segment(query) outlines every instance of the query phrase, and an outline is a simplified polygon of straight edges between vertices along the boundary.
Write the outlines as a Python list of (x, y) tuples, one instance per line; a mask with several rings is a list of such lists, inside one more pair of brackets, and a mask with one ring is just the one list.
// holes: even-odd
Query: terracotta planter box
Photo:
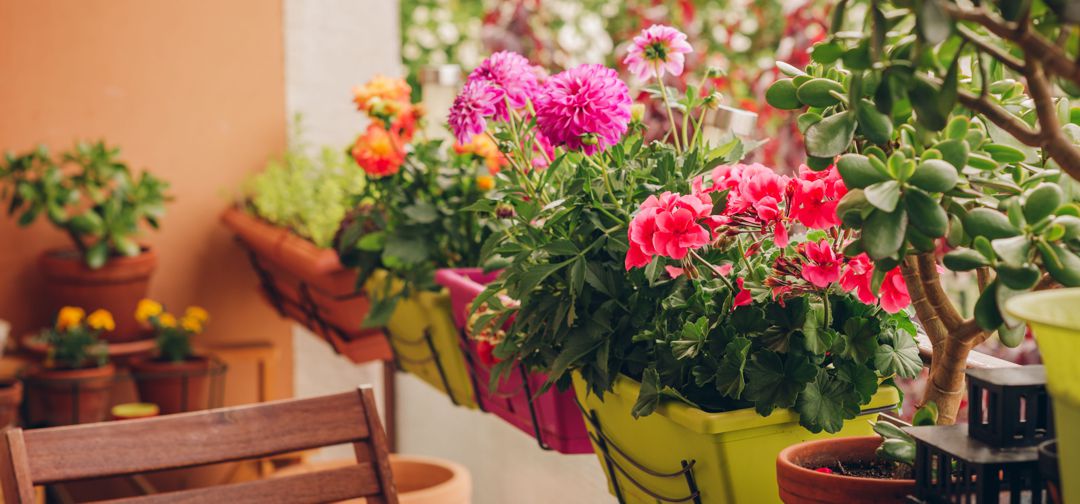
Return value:
[(915, 495), (915, 481), (911, 479), (875, 479), (817, 472), (812, 468), (841, 463), (873, 461), (877, 459), (876, 450), (882, 443), (881, 437), (875, 435), (811, 441), (791, 446), (783, 450), (777, 458), (777, 477), (781, 499), (787, 504), (825, 504), (837, 502), (856, 504), (897, 504), (908, 502), (907, 495)]
[(341, 264), (334, 250), (319, 247), (281, 227), (277, 227), (233, 207), (222, 214), (222, 222), (232, 231), (247, 250), (261, 282), (264, 298), (283, 315), (294, 320), (329, 342), (336, 351), (357, 363), (391, 360), (390, 348), (380, 330), (359, 328), (370, 307), (368, 297), (356, 287), (357, 273)]
[(468, 370), (474, 382), (478, 406), (483, 410), (490, 412), (538, 440), (541, 447), (569, 454), (592, 453), (592, 446), (572, 390), (560, 391), (553, 387), (533, 400), (535, 394), (548, 379), (544, 374), (527, 372), (520, 366), (494, 390), (490, 390), (491, 368), (482, 363), (477, 354), (476, 342), (465, 335), (465, 328), (471, 303), (482, 291), (486, 283), (494, 280), (496, 273), (484, 273), (478, 267), (457, 269), (441, 269), (436, 274), (436, 281), (449, 290), (454, 320), (460, 335), (460, 341)]
[(30, 413), (27, 421), (30, 427), (35, 427), (42, 423), (48, 426), (55, 426), (99, 422), (107, 419), (110, 405), (116, 370), (112, 363), (105, 366), (70, 370), (38, 368), (33, 369), (23, 380), (26, 387), (26, 395)]

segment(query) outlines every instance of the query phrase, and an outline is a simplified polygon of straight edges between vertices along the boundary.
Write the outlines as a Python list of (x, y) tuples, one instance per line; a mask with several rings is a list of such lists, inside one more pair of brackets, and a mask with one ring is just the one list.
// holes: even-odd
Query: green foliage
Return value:
[[(959, 5), (933, 0), (920, 2), (843, 0), (830, 35), (813, 49), (813, 63), (773, 85), (766, 98), (772, 106), (783, 109), (806, 108), (803, 121), (807, 155), (836, 160), (839, 171), (850, 191), (837, 208), (846, 226), (862, 233), (851, 251), (866, 251), (881, 272), (894, 268), (908, 256), (934, 250), (936, 238), (945, 238), (954, 250), (944, 258), (945, 267), (961, 272), (985, 267), (996, 279), (982, 292), (975, 309), (975, 320), (982, 330), (997, 331), (1006, 344), (1019, 344), (1022, 323), (1003, 314), (1003, 300), (1047, 282), (1080, 287), (1080, 212), (1075, 184), (1047, 152), (1024, 144), (1032, 141), (1017, 136), (1018, 129), (1046, 123), (1039, 116), (1071, 117), (1069, 99), (1048, 97), (1048, 110), (1036, 110), (1032, 96), (1021, 83), (1025, 51), (1004, 44), (995, 50), (991, 25), (978, 20), (956, 22)], [(1076, 51), (1077, 35), (1061, 23), (1060, 13), (1046, 3), (1009, 1), (981, 8), (991, 21), (997, 16), (1030, 22), (1036, 36), (1067, 41), (1066, 50)], [(1064, 129), (1074, 138), (1077, 125), (1068, 123)]]
[[(896, 425), (885, 421), (878, 421), (873, 424), (874, 431), (884, 439), (876, 452), (880, 458), (908, 466), (913, 467), (915, 463), (916, 447), (914, 438)], [(921, 426), (936, 425), (938, 414), (937, 405), (932, 401), (917, 410), (912, 422), (912, 426)]]
[(333, 243), (344, 264), (361, 272), (358, 282), (361, 287), (373, 271), (380, 268), (405, 281), (405, 289), (373, 297), (373, 306), (364, 322), (365, 328), (385, 325), (398, 300), (417, 290), (435, 290), (434, 273), (437, 268), (475, 266), (480, 263), (481, 246), (498, 226), (496, 216), (466, 210), (484, 199), (485, 188), (480, 185), (482, 177), (490, 177), (481, 159), (473, 154), (454, 154), (439, 140), (413, 143), (403, 166), (393, 175), (367, 179), (356, 206), (345, 219)]
[(43, 214), (54, 226), (66, 232), (90, 268), (100, 268), (112, 256), (136, 256), (142, 251), (136, 239), (140, 224), (144, 222), (156, 229), (164, 212), (164, 204), (170, 199), (164, 194), (169, 184), (145, 172), (136, 177), (126, 164), (119, 160), (120, 148), (108, 147), (103, 141), (92, 144), (79, 143), (55, 159), (43, 146), (20, 155), (6, 153), (0, 167), (0, 199), (8, 199), (8, 215), (18, 214), (18, 224), (28, 226)]
[(282, 159), (271, 160), (263, 171), (251, 178), (246, 189), (251, 208), (256, 215), (276, 225), (284, 227), (322, 247), (330, 247), (337, 232), (349, 209), (354, 206), (364, 188), (364, 175), (342, 150), (323, 146), (317, 157), (309, 155), (310, 147), (303, 140), (301, 119), (298, 114), (294, 119), (293, 131), (289, 147)]
[(90, 327), (84, 324), (79, 324), (74, 326), (62, 329), (58, 328), (50, 328), (41, 334), (39, 340), (49, 346), (46, 362), (47, 367), (53, 367), (63, 369), (78, 369), (104, 366), (108, 361), (107, 345), (99, 339), (101, 331)]

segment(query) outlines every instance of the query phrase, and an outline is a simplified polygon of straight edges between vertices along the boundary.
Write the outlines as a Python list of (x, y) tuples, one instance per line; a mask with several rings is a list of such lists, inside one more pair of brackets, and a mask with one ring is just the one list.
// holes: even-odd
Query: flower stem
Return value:
[(606, 191), (615, 207), (619, 209), (621, 214), (623, 209), (616, 197), (613, 186), (611, 182), (607, 167), (601, 164), (591, 156), (586, 155), (586, 157), (593, 166), (600, 170), (606, 189)]
[(654, 67), (654, 73), (656, 77), (658, 86), (660, 87), (663, 102), (667, 111), (670, 124), (673, 141), (677, 151), (682, 152), (682, 147), (679, 141), (679, 135), (672, 106), (671, 106), (666, 86), (663, 82), (659, 64), (655, 64)]

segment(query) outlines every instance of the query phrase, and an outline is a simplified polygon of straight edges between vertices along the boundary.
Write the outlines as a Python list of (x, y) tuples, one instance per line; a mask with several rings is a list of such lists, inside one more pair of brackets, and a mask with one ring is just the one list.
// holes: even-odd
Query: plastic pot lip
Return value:
[[(792, 409), (779, 409), (764, 417), (759, 415), (753, 407), (723, 412), (708, 412), (686, 404), (674, 401), (663, 401), (654, 412), (691, 431), (702, 434), (720, 434), (752, 429), (772, 425), (799, 422), (799, 415)], [(881, 387), (874, 395), (871, 402), (863, 408), (872, 409), (888, 406), (894, 406), (899, 403), (899, 395), (894, 387)], [(613, 393), (626, 398), (635, 398), (640, 385), (637, 381), (620, 373), (613, 384)], [(580, 373), (574, 370), (575, 379), (582, 380)]]
[[(1080, 288), (1064, 288), (1025, 293), (1008, 300), (1005, 304), (1005, 312), (1009, 315), (1027, 322), (1069, 331), (1080, 331), (1080, 316), (1075, 311), (1070, 311), (1068, 307), (1075, 307), (1080, 300)], [(1062, 323), (1062, 315), (1072, 315), (1074, 324)], [(1053, 311), (1056, 306), (1063, 310), (1055, 315)]]
[(805, 467), (792, 460), (797, 456), (806, 452), (825, 452), (840, 451), (834, 448), (855, 445), (858, 450), (864, 444), (874, 443), (879, 444), (882, 439), (878, 436), (867, 436), (832, 438), (809, 441), (790, 446), (781, 451), (777, 459), (777, 464), (781, 471), (788, 471), (798, 475), (799, 479), (810, 480), (815, 484), (823, 486), (834, 485), (838, 483), (859, 484), (871, 483), (877, 485), (896, 487), (907, 487), (915, 485), (915, 479), (883, 479), (823, 473)]

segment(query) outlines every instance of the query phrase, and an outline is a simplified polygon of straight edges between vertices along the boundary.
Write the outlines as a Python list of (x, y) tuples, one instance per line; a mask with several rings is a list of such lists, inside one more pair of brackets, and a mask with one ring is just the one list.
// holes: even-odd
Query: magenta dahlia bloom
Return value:
[(478, 80), (476, 81), (468, 81), (455, 99), (448, 116), (448, 122), (458, 142), (462, 144), (469, 144), (475, 135), (481, 134), (486, 130), (487, 119), (496, 113), (496, 105), (503, 102), (503, 91), (486, 81)]
[(664, 75), (666, 71), (677, 77), (683, 72), (685, 61), (685, 54), (693, 51), (685, 34), (674, 28), (663, 25), (652, 25), (634, 38), (626, 56), (623, 61), (627, 66), (628, 70), (644, 82), (654, 76), (654, 69), (658, 68), (660, 77)]
[(627, 129), (631, 116), (631, 101), (628, 87), (619, 79), (616, 71), (598, 64), (583, 64), (548, 78), (542, 93), (535, 100), (537, 126), (552, 144), (565, 146), (572, 150), (582, 150), (589, 156), (618, 142)]
[(500, 120), (508, 120), (510, 116), (507, 104), (516, 109), (524, 108), (528, 102), (539, 92), (538, 74), (535, 67), (523, 56), (517, 53), (508, 51), (501, 51), (493, 54), (486, 59), (469, 74), (468, 81), (480, 80), (489, 82), (495, 87), (502, 90), (505, 94), (505, 100), (500, 100), (496, 105), (495, 119)]

